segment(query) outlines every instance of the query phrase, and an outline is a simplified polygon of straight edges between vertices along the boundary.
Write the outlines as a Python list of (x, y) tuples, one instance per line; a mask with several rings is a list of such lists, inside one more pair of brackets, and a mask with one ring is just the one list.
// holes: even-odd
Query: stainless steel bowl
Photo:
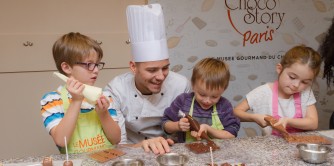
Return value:
[(314, 164), (318, 164), (323, 163), (327, 161), (327, 155), (332, 149), (324, 145), (318, 144), (298, 144), (297, 147), (299, 150), (299, 154), (302, 159), (306, 162)]
[(156, 159), (160, 166), (184, 166), (189, 160), (188, 156), (184, 155), (185, 154), (173, 153), (165, 153), (167, 154), (158, 155)]
[(142, 160), (138, 159), (124, 159), (117, 161), (112, 164), (112, 166), (144, 166), (144, 162)]

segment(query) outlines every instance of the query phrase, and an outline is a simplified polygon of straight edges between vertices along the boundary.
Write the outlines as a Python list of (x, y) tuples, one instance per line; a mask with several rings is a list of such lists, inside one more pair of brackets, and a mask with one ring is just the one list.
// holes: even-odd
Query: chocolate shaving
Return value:
[(299, 135), (288, 135), (284, 137), (285, 140), (290, 143), (308, 143), (321, 144), (325, 144), (329, 145), (333, 143), (329, 140), (321, 136), (313, 135), (303, 135), (305, 136)]
[(306, 143), (323, 144), (331, 144), (333, 143), (329, 140), (321, 136), (313, 135), (308, 135), (304, 136), (300, 135), (293, 135), (289, 134), (283, 126), (284, 125), (279, 125), (275, 126), (273, 125), (279, 121), (270, 116), (268, 116), (264, 118), (265, 121), (269, 123), (272, 128), (279, 131), (282, 135), (285, 140), (289, 143)]

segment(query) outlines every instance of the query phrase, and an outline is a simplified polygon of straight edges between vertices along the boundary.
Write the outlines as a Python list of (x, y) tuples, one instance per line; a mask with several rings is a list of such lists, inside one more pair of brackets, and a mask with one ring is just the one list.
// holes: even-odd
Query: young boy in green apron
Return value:
[(64, 138), (66, 137), (68, 150), (69, 153), (83, 153), (103, 149), (110, 148), (119, 142), (121, 133), (118, 123), (116, 110), (112, 109), (112, 100), (106, 91), (93, 103), (86, 100), (83, 95), (83, 91), (86, 85), (94, 85), (100, 70), (104, 67), (104, 62), (100, 62), (103, 56), (103, 51), (96, 41), (86, 36), (79, 33), (72, 32), (64, 35), (55, 42), (53, 46), (53, 55), (58, 71), (63, 74), (69, 77), (65, 85), (61, 86), (55, 91), (46, 93), (41, 100), (41, 113), (44, 125), (58, 147), (61, 153), (65, 153), (65, 142)]
[[(167, 134), (174, 134), (175, 132), (177, 142), (190, 142), (196, 139), (200, 139), (200, 135), (204, 132), (208, 134), (212, 138), (222, 139), (227, 138), (232, 138), (236, 137), (240, 127), (240, 120), (233, 115), (233, 108), (230, 102), (225, 98), (222, 95), (228, 86), (230, 75), (228, 67), (224, 62), (213, 58), (205, 58), (196, 64), (193, 70), (191, 81), (193, 92), (180, 94), (165, 111), (162, 120), (162, 127)], [(200, 123), (200, 129), (198, 132), (194, 131), (190, 131), (190, 124), (186, 118), (179, 115), (189, 114)]]

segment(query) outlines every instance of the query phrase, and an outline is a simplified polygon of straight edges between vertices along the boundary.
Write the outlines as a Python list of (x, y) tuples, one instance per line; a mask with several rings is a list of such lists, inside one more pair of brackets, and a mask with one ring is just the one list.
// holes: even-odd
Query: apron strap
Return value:
[(272, 109), (273, 117), (279, 116), (278, 115), (278, 81), (276, 80), (273, 85), (272, 94), (273, 92), (272, 97)]
[(223, 130), (224, 128), (223, 124), (222, 124), (218, 115), (217, 109), (215, 104), (213, 107), (212, 120), (212, 124), (211, 126), (216, 129), (219, 130)]
[[(218, 115), (216, 105), (213, 105), (212, 122), (211, 128), (212, 127), (218, 130), (223, 130), (224, 128), (223, 124), (222, 124)], [(186, 134), (186, 142), (192, 142), (196, 140), (191, 136), (190, 131), (187, 131)], [(193, 97), (191, 106), (189, 111), (189, 115), (192, 116), (193, 112), (194, 105), (195, 99), (195, 97)]]
[[(273, 85), (272, 93), (273, 91), (272, 98), (272, 114), (274, 118), (278, 120), (278, 119), (282, 118), (278, 115), (278, 81), (276, 80)], [(293, 94), (294, 99), (295, 113), (294, 117), (292, 118), (302, 118), (301, 100), (301, 96), (300, 93), (297, 93)], [(293, 132), (297, 132), (304, 131), (299, 129), (298, 129), (287, 126), (286, 129), (289, 133)], [(278, 131), (274, 130), (272, 130), (272, 134), (275, 135), (280, 135), (280, 133)]]
[(297, 93), (293, 95), (294, 97), (294, 103), (296, 111), (295, 117), (298, 118), (302, 118), (302, 114), (301, 101), (301, 97), (300, 93)]

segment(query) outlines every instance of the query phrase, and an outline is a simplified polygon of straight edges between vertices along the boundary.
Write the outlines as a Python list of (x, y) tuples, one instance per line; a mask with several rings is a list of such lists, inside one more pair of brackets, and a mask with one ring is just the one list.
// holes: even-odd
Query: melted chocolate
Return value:
[(185, 146), (190, 149), (189, 150), (193, 152), (198, 154), (210, 152), (210, 147), (212, 148), (212, 152), (213, 151), (220, 149), (213, 141), (211, 141), (206, 144), (205, 144), (201, 142), (196, 142), (188, 144), (185, 145)]

